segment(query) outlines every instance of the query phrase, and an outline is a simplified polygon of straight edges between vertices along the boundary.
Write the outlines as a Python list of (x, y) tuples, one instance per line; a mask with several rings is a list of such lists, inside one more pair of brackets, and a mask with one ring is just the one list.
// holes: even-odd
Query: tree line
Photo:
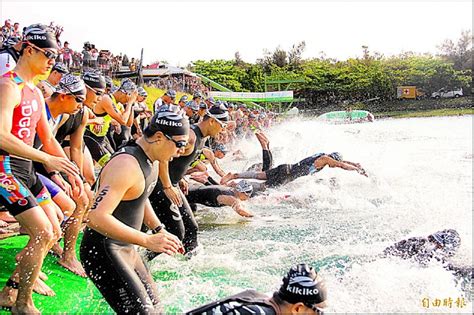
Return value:
[(254, 63), (249, 63), (242, 60), (238, 51), (233, 60), (197, 60), (189, 65), (190, 70), (203, 75), (225, 86), (234, 91), (249, 91), (260, 92), (265, 90), (265, 80), (298, 79), (302, 81), (291, 86), (296, 96), (305, 98), (307, 104), (332, 104), (349, 100), (353, 102), (376, 98), (383, 102), (396, 98), (396, 86), (404, 86), (413, 85), (429, 94), (442, 88), (463, 88), (465, 94), (470, 94), (472, 85), (472, 38), (471, 31), (463, 31), (457, 41), (446, 40), (438, 46), (439, 53), (435, 55), (407, 52), (394, 56), (386, 57), (378, 53), (371, 53), (368, 46), (362, 46), (362, 56), (358, 58), (352, 58), (342, 61), (327, 57), (323, 53), (316, 58), (305, 59), (301, 57), (305, 47), (305, 41), (296, 44), (287, 51), (279, 47), (272, 51), (264, 51), (263, 56)]

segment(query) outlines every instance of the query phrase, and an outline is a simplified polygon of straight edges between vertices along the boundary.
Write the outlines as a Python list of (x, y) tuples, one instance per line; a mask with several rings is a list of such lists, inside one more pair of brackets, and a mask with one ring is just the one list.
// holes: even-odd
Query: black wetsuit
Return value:
[(205, 305), (185, 313), (188, 315), (196, 315), (231, 314), (252, 315), (256, 314), (265, 315), (274, 315), (278, 314), (277, 305), (268, 301), (268, 297), (266, 295), (259, 293), (254, 290), (247, 290), (235, 295)]
[(193, 204), (197, 203), (208, 206), (213, 207), (220, 207), (224, 206), (217, 201), (217, 197), (222, 195), (229, 196), (235, 196), (234, 190), (232, 188), (220, 185), (214, 185), (210, 186), (201, 186), (197, 188), (190, 188), (187, 197), (189, 203)]
[[(103, 136), (98, 136), (91, 131), (87, 128), (86, 128), (83, 139), (91, 154), (93, 160), (103, 165), (107, 161), (109, 160), (111, 154), (113, 154), (114, 150), (108, 139), (107, 134)], [(99, 114), (93, 113), (97, 117), (104, 117), (108, 115), (105, 111), (104, 113)]]
[[(63, 148), (66, 147), (70, 146), (70, 141), (64, 139), (68, 136), (69, 136), (75, 132), (80, 126), (83, 120), (84, 114), (84, 109), (81, 109), (80, 111), (75, 114), (70, 115), (66, 122), (59, 128), (55, 136), (56, 140), (60, 143)], [(83, 141), (83, 146), (85, 145)]]
[[(159, 302), (153, 279), (141, 257), (132, 244), (121, 242), (107, 237), (93, 229), (87, 228), (81, 244), (80, 255), (85, 271), (114, 311), (120, 314), (127, 313), (141, 314), (156, 313), (155, 306)], [(114, 211), (113, 216), (123, 223), (140, 231), (143, 222), (145, 202), (157, 180), (158, 170), (148, 158), (140, 146), (130, 142), (114, 155), (127, 154), (134, 156), (137, 160), (143, 173), (145, 184), (144, 191), (137, 199), (120, 202)]]
[(427, 266), (430, 262), (435, 261), (442, 263), (445, 269), (452, 272), (456, 277), (465, 279), (467, 284), (472, 281), (474, 268), (471, 266), (456, 266), (448, 262), (449, 257), (453, 256), (455, 252), (444, 251), (436, 247), (428, 238), (422, 237), (413, 237), (408, 239), (398, 242), (391, 246), (386, 248), (383, 252), (384, 256), (395, 256), (404, 259), (409, 259), (418, 263), (422, 266)]
[[(190, 206), (184, 194), (179, 189), (183, 203), (181, 207), (174, 205), (165, 195), (162, 184), (159, 182), (149, 199), (155, 212), (167, 231), (177, 236), (182, 242), (186, 252), (190, 252), (198, 246), (197, 239), (198, 225), (194, 217)], [(190, 165), (200, 153), (204, 145), (205, 139), (199, 127), (195, 125), (190, 127), (194, 131), (196, 138), (194, 149), (190, 155), (185, 156), (181, 156), (172, 160), (169, 164), (169, 174), (172, 185), (177, 186), (178, 182), (182, 179)], [(147, 257), (150, 259), (157, 255), (152, 254)]]
[(266, 187), (274, 187), (286, 184), (300, 177), (316, 173), (321, 170), (314, 167), (314, 161), (320, 157), (324, 155), (324, 153), (319, 153), (307, 158), (306, 158), (295, 164), (283, 164), (271, 169), (265, 171), (267, 179), (265, 183)]

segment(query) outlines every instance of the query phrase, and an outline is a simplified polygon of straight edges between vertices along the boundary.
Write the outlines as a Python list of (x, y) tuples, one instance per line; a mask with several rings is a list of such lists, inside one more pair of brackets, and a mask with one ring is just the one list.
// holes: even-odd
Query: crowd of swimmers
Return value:
[[(56, 294), (46, 283), (47, 277), (41, 270), (44, 258), (50, 252), (58, 257), (58, 263), (75, 274), (91, 280), (114, 311), (118, 313), (155, 313), (161, 311), (158, 293), (147, 263), (159, 254), (184, 255), (190, 259), (199, 252), (198, 227), (194, 214), (198, 205), (213, 207), (231, 206), (241, 217), (253, 217), (243, 202), (269, 188), (283, 185), (300, 177), (317, 173), (327, 166), (355, 172), (363, 176), (368, 176), (362, 165), (347, 160), (338, 152), (314, 154), (294, 164), (274, 165), (270, 143), (264, 131), (272, 125), (275, 115), (266, 111), (214, 100), (198, 93), (176, 99), (176, 91), (169, 90), (157, 101), (151, 111), (146, 105), (147, 92), (129, 79), (122, 80), (119, 86), (114, 86), (113, 81), (97, 72), (86, 72), (79, 75), (68, 73), (67, 68), (55, 61), (59, 48), (53, 31), (44, 25), (36, 24), (26, 28), (22, 40), (16, 43), (17, 61), (14, 69), (3, 74), (0, 83), (0, 205), (12, 215), (29, 237), (28, 245), (16, 256), (17, 265), (0, 294), (0, 306), (10, 308), (13, 313), (39, 313), (33, 302), (32, 291), (45, 295)], [(271, 297), (249, 290), (193, 310), (189, 314), (320, 314), (327, 304), (327, 290), (321, 277), (310, 265), (300, 264), (291, 267), (280, 289)], [(453, 266), (447, 258), (452, 256), (460, 245), (459, 235), (453, 230), (438, 231), (426, 238), (404, 241), (388, 248), (384, 254), (410, 259), (423, 255), (423, 261), (434, 259), (442, 262), (448, 270), (460, 275), (472, 274), (469, 268)], [(218, 161), (235, 148), (241, 138), (255, 136), (262, 149), (262, 161), (242, 172), (225, 172)], [(34, 79), (47, 73), (49, 78), (36, 84)], [(136, 245), (147, 249), (143, 256), (137, 252)], [(80, 231), (83, 235), (81, 244), (76, 244)], [(64, 239), (64, 248), (58, 245), (60, 239)], [(78, 246), (81, 260), (76, 255)], [(214, 172), (207, 169), (209, 163)]]

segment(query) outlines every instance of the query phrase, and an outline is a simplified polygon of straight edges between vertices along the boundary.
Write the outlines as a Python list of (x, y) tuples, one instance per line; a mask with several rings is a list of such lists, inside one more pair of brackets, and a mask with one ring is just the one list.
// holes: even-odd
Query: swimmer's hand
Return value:
[(171, 187), (163, 188), (164, 193), (171, 202), (179, 207), (181, 207), (183, 203), (182, 202), (181, 196), (177, 188), (176, 188), (172, 186)]
[(366, 177), (368, 177), (368, 176), (365, 170), (361, 167), (360, 166), (357, 170), (358, 173)]
[(230, 180), (235, 179), (234, 176), (234, 174), (229, 172), (229, 173), (225, 175), (225, 176), (221, 178), (220, 184), (222, 185), (226, 185)]
[(184, 195), (188, 195), (189, 190), (189, 186), (188, 182), (184, 179), (181, 179), (179, 183), (179, 186), (181, 190), (184, 194)]
[(244, 217), (254, 217), (254, 215), (252, 213), (248, 212), (242, 208), (238, 208), (234, 210), (241, 216)]
[(168, 255), (179, 254), (177, 253), (184, 254), (184, 248), (180, 240), (174, 235), (164, 230), (156, 234), (151, 235), (147, 235), (144, 246), (148, 249), (152, 251), (160, 253), (164, 253)]

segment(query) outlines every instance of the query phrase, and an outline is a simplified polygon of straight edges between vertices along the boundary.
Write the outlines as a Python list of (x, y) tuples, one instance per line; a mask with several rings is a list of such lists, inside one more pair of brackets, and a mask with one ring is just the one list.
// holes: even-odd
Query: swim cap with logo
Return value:
[(219, 105), (221, 106), (215, 106), (211, 108), (208, 112), (208, 115), (221, 121), (227, 122), (229, 120), (229, 116), (227, 108), (226, 109), (224, 105)]
[(129, 79), (123, 79), (119, 88), (119, 90), (126, 94), (131, 94), (137, 90), (137, 87), (135, 83)]
[(199, 105), (194, 101), (190, 101), (186, 103), (186, 107), (188, 107), (192, 109), (194, 111), (198, 111), (199, 109)]
[(106, 82), (104, 76), (101, 75), (95, 72), (85, 72), (82, 77), (86, 85), (93, 89), (98, 90), (105, 90), (106, 86)]
[(60, 48), (58, 45), (56, 38), (55, 33), (53, 29), (45, 25), (39, 24), (35, 24), (28, 26), (25, 30), (23, 34), (23, 41), (28, 42), (40, 48), (48, 49), (55, 49), (59, 50)]
[(220, 151), (225, 154), (225, 153), (229, 152), (228, 151), (225, 145), (221, 143), (219, 143), (215, 145), (214, 150), (215, 151)]
[(337, 161), (342, 161), (343, 159), (343, 157), (341, 153), (337, 152), (333, 152), (328, 155), (328, 156)]
[(242, 180), (236, 185), (235, 189), (239, 192), (244, 193), (248, 195), (251, 195), (253, 191), (253, 186), (246, 180)]
[(151, 118), (149, 125), (145, 128), (145, 133), (149, 135), (160, 131), (169, 136), (189, 135), (189, 122), (188, 117), (184, 115), (180, 112), (176, 113), (171, 111), (160, 111)]
[(142, 87), (138, 87), (138, 95), (146, 98), (148, 95), (148, 94), (144, 88)]
[(62, 74), (64, 74), (68, 73), (68, 70), (64, 64), (60, 62), (56, 62), (58, 63), (55, 63), (51, 70), (52, 71), (56, 71)]
[(446, 230), (439, 231), (434, 233), (430, 235), (439, 245), (441, 245), (443, 250), (446, 251), (453, 251), (457, 249), (460, 245), (461, 244), (461, 240), (459, 234), (456, 230), (452, 229), (444, 229)]
[(86, 87), (84, 82), (79, 76), (75, 76), (71, 74), (65, 74), (61, 79), (58, 84), (57, 88), (55, 92), (56, 93), (64, 94), (81, 95), (85, 96), (87, 92)]
[(165, 94), (166, 95), (174, 99), (176, 98), (176, 91), (175, 91), (171, 89), (172, 90), (167, 90)]
[(307, 304), (318, 304), (324, 302), (327, 298), (327, 293), (324, 282), (317, 274), (313, 268), (306, 264), (300, 264), (293, 266), (283, 279), (283, 283), (278, 292), (278, 296), (285, 301), (294, 304), (300, 302)]

